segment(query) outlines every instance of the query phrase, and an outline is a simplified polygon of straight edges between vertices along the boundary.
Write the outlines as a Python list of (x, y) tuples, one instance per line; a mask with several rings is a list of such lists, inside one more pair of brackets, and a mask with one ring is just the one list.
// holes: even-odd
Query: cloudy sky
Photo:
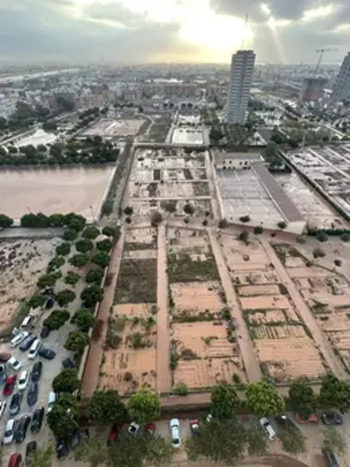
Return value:
[[(87, 62), (116, 63), (176, 62), (194, 62), (229, 63), (231, 52), (241, 47), (243, 39), (246, 47), (255, 48), (258, 62), (277, 62), (290, 63), (313, 62), (317, 60), (316, 49), (326, 47), (337, 48), (338, 52), (332, 52), (325, 56), (325, 61), (338, 62), (350, 48), (350, 0), (266, 0), (262, 2), (258, 0), (0, 0), (0, 61), (22, 62), (26, 63), (43, 61), (81, 63)], [(249, 14), (249, 23), (245, 26), (245, 14)]]

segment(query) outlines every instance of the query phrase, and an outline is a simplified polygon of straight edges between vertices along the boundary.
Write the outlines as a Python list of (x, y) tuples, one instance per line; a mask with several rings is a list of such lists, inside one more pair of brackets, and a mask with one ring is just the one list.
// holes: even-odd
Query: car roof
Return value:
[(15, 419), (13, 418), (11, 419), (9, 419), (6, 424), (6, 429), (10, 428), (10, 430), (13, 426), (15, 422)]

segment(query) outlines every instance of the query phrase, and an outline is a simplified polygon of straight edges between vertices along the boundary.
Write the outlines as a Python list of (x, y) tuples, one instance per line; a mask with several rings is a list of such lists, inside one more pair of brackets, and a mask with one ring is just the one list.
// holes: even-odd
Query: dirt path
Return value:
[(270, 243), (266, 238), (261, 237), (261, 242), (272, 263), (281, 279), (287, 288), (290, 296), (294, 303), (304, 322), (311, 332), (317, 346), (322, 353), (330, 368), (334, 375), (341, 379), (346, 379), (347, 375), (341, 364), (338, 360), (331, 347), (317, 323), (311, 311), (302, 298), (299, 292), (280, 261)]
[(170, 359), (170, 345), (169, 326), (168, 303), (168, 289), (167, 266), (166, 233), (166, 226), (163, 222), (158, 228), (158, 255), (157, 290), (157, 305), (158, 309), (157, 316), (157, 391), (161, 393), (166, 393), (170, 392), (171, 388)]
[(214, 221), (219, 221), (221, 218), (221, 214), (219, 204), (217, 197), (215, 181), (214, 180), (214, 176), (213, 169), (210, 158), (208, 152), (206, 152), (205, 158), (207, 178), (208, 179), (211, 199), (211, 204), (213, 215)]
[(210, 239), (213, 252), (217, 265), (222, 284), (226, 295), (228, 305), (231, 309), (232, 317), (236, 320), (237, 328), (238, 343), (249, 382), (253, 382), (260, 381), (262, 377), (258, 361), (254, 349), (253, 344), (250, 338), (237, 298), (223, 255), (221, 248), (214, 232), (210, 229), (208, 229)]
[(120, 239), (113, 249), (110, 263), (108, 273), (112, 275), (112, 279), (110, 285), (104, 288), (104, 297), (100, 305), (97, 317), (97, 320), (102, 320), (104, 324), (103, 325), (101, 336), (98, 341), (91, 340), (91, 342), (82, 381), (81, 389), (80, 393), (82, 398), (90, 398), (96, 389), (97, 387), (100, 368), (100, 362), (101, 362), (107, 329), (107, 324), (110, 308), (113, 304), (114, 294), (123, 251), (125, 231), (122, 227)]

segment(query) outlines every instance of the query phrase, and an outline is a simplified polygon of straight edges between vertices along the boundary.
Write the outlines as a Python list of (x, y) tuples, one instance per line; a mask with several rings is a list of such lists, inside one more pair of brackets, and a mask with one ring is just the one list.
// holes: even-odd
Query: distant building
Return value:
[(239, 50), (236, 54), (232, 55), (232, 59), (230, 77), (230, 81), (227, 106), (227, 122), (233, 124), (239, 124), (243, 125), (245, 123), (250, 90), (253, 76), (255, 59), (255, 53), (250, 50)]
[(319, 77), (309, 77), (304, 79), (302, 87), (300, 91), (299, 97), (299, 101), (302, 102), (316, 101), (317, 100), (324, 97), (324, 89), (328, 81), (327, 79)]
[(346, 100), (350, 97), (350, 51), (345, 57), (342, 64), (340, 71), (338, 75), (334, 89), (333, 97), (332, 97), (334, 101), (338, 102)]
[(214, 153), (214, 164), (216, 169), (221, 170), (221, 169), (225, 170), (250, 169), (252, 164), (255, 162), (259, 162), (263, 161), (262, 157), (256, 153), (227, 153), (218, 151)]

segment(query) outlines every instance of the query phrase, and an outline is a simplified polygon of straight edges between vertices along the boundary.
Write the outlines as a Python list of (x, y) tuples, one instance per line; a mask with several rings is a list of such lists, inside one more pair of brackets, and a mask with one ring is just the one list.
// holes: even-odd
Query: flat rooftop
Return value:
[(255, 152), (228, 152), (214, 151), (214, 156), (216, 163), (222, 163), (225, 159), (236, 160), (251, 160), (252, 162), (257, 161), (255, 162), (262, 161), (262, 158), (260, 154)]

